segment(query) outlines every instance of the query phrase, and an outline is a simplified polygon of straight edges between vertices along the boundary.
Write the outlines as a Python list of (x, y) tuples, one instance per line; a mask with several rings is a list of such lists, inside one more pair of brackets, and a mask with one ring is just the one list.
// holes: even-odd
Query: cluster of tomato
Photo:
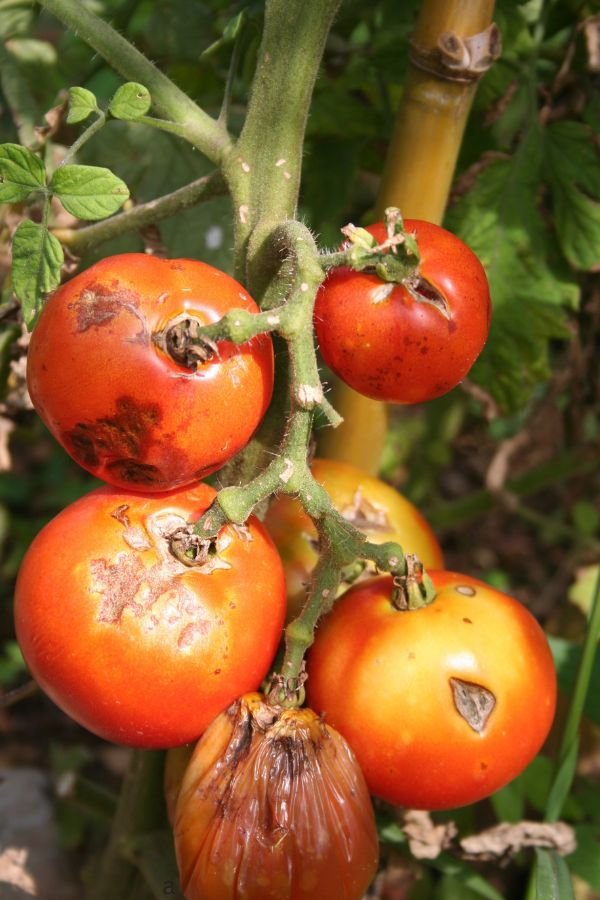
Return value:
[[(243, 527), (225, 526), (214, 540), (196, 539), (194, 567), (172, 553), (171, 541), (207, 510), (216, 493), (199, 479), (219, 468), (249, 440), (269, 404), (273, 385), (273, 353), (270, 337), (262, 334), (241, 345), (188, 339), (233, 308), (258, 309), (243, 287), (227, 275), (199, 262), (127, 254), (106, 259), (71, 280), (49, 298), (31, 338), (28, 378), (32, 402), (55, 437), (80, 464), (107, 483), (66, 508), (40, 532), (23, 560), (16, 589), (15, 614), (18, 639), (31, 671), (47, 694), (75, 720), (107, 740), (138, 747), (174, 748), (201, 738), (194, 751), (171, 756), (166, 785), (184, 891), (187, 898), (360, 898), (377, 865), (377, 840), (368, 792), (393, 803), (432, 809), (458, 806), (486, 796), (513, 778), (535, 756), (551, 725), (555, 702), (554, 669), (545, 636), (531, 615), (514, 600), (473, 579), (444, 571), (441, 549), (422, 515), (393, 488), (343, 463), (316, 459), (312, 470), (339, 512), (376, 542), (394, 540), (423, 560), (438, 591), (434, 603), (408, 613), (395, 608), (392, 578), (369, 572), (343, 595), (320, 627), (308, 659), (308, 709), (280, 709), (253, 692), (272, 666), (285, 620), (298, 614), (317, 557), (315, 528), (297, 500), (282, 495), (272, 502), (264, 525), (252, 516)], [(355, 388), (387, 400), (413, 403), (447, 391), (463, 377), (484, 344), (490, 320), (484, 271), (465, 245), (456, 270), (446, 264), (454, 236), (425, 223), (406, 223), (416, 229), (422, 260), (419, 278), (404, 286), (346, 269), (333, 270), (318, 293), (314, 322), (325, 361)], [(415, 380), (429, 386), (415, 394)]]

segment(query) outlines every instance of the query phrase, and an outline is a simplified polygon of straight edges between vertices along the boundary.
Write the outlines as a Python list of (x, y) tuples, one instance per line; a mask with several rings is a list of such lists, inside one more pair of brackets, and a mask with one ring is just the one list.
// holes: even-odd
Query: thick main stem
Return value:
[(327, 35), (341, 0), (322, 0), (307, 7), (305, 0), (267, 0), (264, 29), (246, 120), (239, 140), (227, 160), (226, 173), (234, 199), (236, 248), (238, 253), (238, 273), (247, 280), (249, 290), (258, 300), (267, 286), (268, 278), (262, 270), (265, 247), (269, 243), (274, 228), (283, 220), (295, 217), (300, 180), (304, 134), (314, 86)]

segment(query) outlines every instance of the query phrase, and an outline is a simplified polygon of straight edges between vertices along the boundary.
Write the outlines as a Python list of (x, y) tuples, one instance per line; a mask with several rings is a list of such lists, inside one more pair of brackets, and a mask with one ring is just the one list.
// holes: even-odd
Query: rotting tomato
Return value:
[(380, 576), (350, 588), (320, 626), (308, 660), (308, 702), (345, 736), (357, 757), (372, 793), (388, 802), (414, 808), (443, 809), (466, 805), (488, 796), (518, 775), (536, 755), (546, 738), (555, 713), (556, 679), (551, 653), (543, 631), (527, 609), (512, 598), (469, 576), (443, 571), (429, 571), (438, 593), (432, 604), (416, 610), (399, 611), (392, 602), (392, 578)]
[[(405, 220), (405, 230), (415, 234), (421, 257), (418, 273), (399, 283), (384, 282), (374, 274), (341, 267), (330, 272), (318, 292), (315, 307), (315, 329), (323, 359), (340, 378), (359, 393), (378, 400), (396, 403), (414, 403), (426, 401), (442, 395), (457, 385), (470, 369), (484, 346), (489, 331), (491, 306), (486, 274), (476, 255), (456, 236), (435, 224), (419, 220)], [(366, 228), (380, 242), (386, 239), (386, 227), (382, 222)]]
[(50, 431), (76, 461), (99, 478), (120, 488), (148, 491), (165, 491), (197, 481), (220, 467), (246, 444), (263, 416), (273, 391), (273, 355), (270, 335), (259, 335), (240, 347), (228, 342), (206, 343), (199, 347), (191, 342), (196, 326), (214, 323), (235, 306), (255, 313), (258, 307), (238, 282), (212, 266), (190, 259), (165, 259), (134, 253), (107, 257), (67, 282), (48, 298), (33, 332), (28, 355), (28, 385), (33, 404)]
[[(416, 507), (393, 487), (350, 464), (335, 460), (316, 458), (310, 466), (316, 480), (326, 489), (336, 510), (375, 543), (394, 541), (400, 544), (406, 553), (416, 554), (426, 567), (440, 568), (443, 564), (442, 550), (430, 526)], [(287, 495), (280, 495), (272, 501), (265, 518), (265, 524), (273, 538), (283, 560), (288, 596), (288, 619), (298, 616), (306, 597), (306, 587), (318, 558), (316, 528), (297, 500)]]
[(170, 534), (202, 515), (216, 494), (211, 487), (201, 483), (194, 488), (160, 495), (142, 495), (103, 486), (72, 503), (41, 530), (26, 554), (16, 582), (15, 618), (18, 641), (34, 678), (57, 705), (87, 729), (115, 743), (141, 747), (171, 747), (195, 740), (221, 710), (242, 692), (257, 688), (273, 660), (281, 636), (285, 607), (285, 584), (280, 558), (264, 527), (253, 517), (244, 527), (226, 526), (201, 549), (204, 565), (190, 567), (178, 561), (170, 552)]
[(187, 766), (176, 804), (173, 831), (183, 893), (188, 900), (360, 900), (375, 873), (378, 861), (378, 844), (372, 806), (363, 775), (346, 741), (311, 709), (283, 709), (269, 705), (259, 693), (243, 696), (216, 719), (199, 741)]

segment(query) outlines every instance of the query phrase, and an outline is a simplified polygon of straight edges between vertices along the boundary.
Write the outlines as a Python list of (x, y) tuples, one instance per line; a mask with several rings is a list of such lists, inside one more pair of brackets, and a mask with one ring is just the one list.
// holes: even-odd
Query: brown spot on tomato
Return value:
[(193, 645), (197, 639), (207, 634), (210, 629), (210, 623), (207, 619), (189, 623), (181, 630), (177, 643), (178, 649), (185, 649)]
[(450, 677), (449, 682), (456, 711), (476, 733), (482, 734), (484, 730), (496, 704), (496, 697), (490, 690), (479, 684)]
[(464, 623), (473, 624), (472, 620), (471, 619), (467, 617), (463, 617), (462, 620)]
[(123, 311), (137, 311), (140, 301), (139, 295), (133, 291), (120, 286), (116, 280), (110, 287), (97, 282), (92, 282), (83, 289), (76, 300), (69, 304), (68, 308), (75, 312), (78, 333), (84, 332), (93, 327), (100, 327), (110, 322)]
[[(77, 461), (88, 467), (96, 467), (100, 464), (114, 462), (121, 464), (125, 461), (137, 461), (142, 453), (143, 444), (149, 439), (154, 426), (160, 422), (161, 416), (160, 407), (156, 404), (142, 404), (127, 395), (117, 399), (115, 415), (98, 419), (93, 422), (79, 422), (70, 431), (63, 433), (63, 438), (68, 448)], [(146, 475), (144, 483), (149, 483)]]
[(162, 480), (160, 470), (155, 466), (148, 464), (143, 464), (136, 460), (128, 459), (120, 459), (112, 462), (107, 465), (107, 469), (120, 480), (139, 485), (147, 485), (154, 484)]

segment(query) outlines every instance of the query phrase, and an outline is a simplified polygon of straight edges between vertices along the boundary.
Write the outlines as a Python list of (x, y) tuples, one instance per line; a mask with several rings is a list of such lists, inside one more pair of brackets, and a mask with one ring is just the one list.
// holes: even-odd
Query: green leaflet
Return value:
[(39, 311), (44, 295), (56, 288), (60, 282), (61, 268), (64, 258), (62, 247), (58, 240), (43, 226), (26, 219), (19, 225), (14, 234), (12, 252), (12, 274), (14, 291), (22, 306), (23, 316), (27, 326), (31, 327)]

